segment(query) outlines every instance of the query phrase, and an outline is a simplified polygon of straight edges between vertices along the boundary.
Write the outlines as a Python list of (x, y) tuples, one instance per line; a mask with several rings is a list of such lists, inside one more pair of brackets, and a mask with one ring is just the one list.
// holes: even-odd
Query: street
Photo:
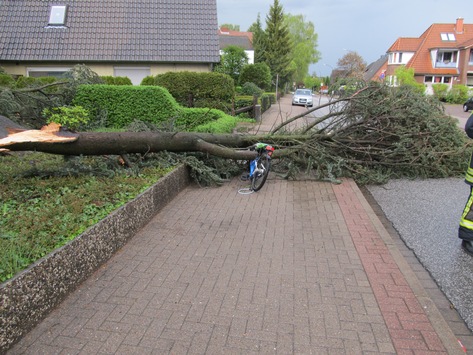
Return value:
[[(292, 94), (286, 94), (285, 96), (281, 97), (278, 103), (272, 105), (267, 111), (263, 113), (262, 121), (257, 124), (252, 132), (256, 134), (270, 132), (279, 124), (291, 118), (301, 114), (311, 109), (303, 106), (292, 106), (291, 102), (292, 98)], [(326, 115), (329, 111), (329, 107), (324, 107), (308, 114), (304, 117), (293, 122), (285, 127), (286, 132), (300, 129), (313, 122), (317, 118)], [(322, 105), (328, 102), (332, 99), (329, 96), (314, 94), (314, 107)]]

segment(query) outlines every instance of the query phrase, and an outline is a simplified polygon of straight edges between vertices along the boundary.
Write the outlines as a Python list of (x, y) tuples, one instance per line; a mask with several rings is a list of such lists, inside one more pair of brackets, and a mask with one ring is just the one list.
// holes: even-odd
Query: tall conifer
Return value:
[(290, 76), (291, 52), (291, 40), (289, 31), (284, 22), (284, 16), (282, 4), (280, 6), (279, 0), (274, 0), (274, 2), (270, 9), (269, 13), (266, 18), (265, 45), (264, 60), (270, 68), (274, 80), (278, 74), (279, 76), (281, 84), (288, 80)]

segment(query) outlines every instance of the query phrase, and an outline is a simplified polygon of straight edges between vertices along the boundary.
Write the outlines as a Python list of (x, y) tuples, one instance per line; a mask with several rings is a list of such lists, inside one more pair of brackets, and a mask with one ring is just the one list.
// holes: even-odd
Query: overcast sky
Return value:
[[(349, 50), (358, 52), (368, 64), (378, 59), (400, 37), (419, 37), (432, 23), (455, 23), (457, 18), (462, 17), (465, 23), (473, 23), (473, 13), (470, 16), (472, 0), (319, 0), (279, 0), (284, 12), (294, 15), (304, 15), (306, 22), (312, 22), (318, 35), (318, 49), (321, 54), (321, 60), (310, 68), (310, 75), (314, 72), (320, 76), (330, 75), (331, 67), (336, 67), (337, 61)], [(240, 31), (246, 31), (251, 24), (255, 22), (259, 12), (264, 29), (266, 17), (274, 0), (217, 0), (218, 20), (219, 25), (228, 23), (240, 26)]]

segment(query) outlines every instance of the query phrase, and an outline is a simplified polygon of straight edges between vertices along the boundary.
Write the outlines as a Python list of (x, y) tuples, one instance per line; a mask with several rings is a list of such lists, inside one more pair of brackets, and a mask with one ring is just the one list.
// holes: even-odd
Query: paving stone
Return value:
[(73, 351), (84, 352), (100, 344), (101, 353), (243, 354), (395, 354), (413, 350), (439, 354), (446, 353), (446, 348), (372, 221), (358, 190), (350, 179), (337, 186), (326, 182), (277, 180), (271, 177), (260, 192), (243, 196), (237, 192), (243, 183), (235, 179), (218, 188), (200, 188), (191, 186), (184, 190), (108, 262), (90, 278), (55, 311), (13, 348), (10, 353), (34, 353), (38, 349), (55, 353)]

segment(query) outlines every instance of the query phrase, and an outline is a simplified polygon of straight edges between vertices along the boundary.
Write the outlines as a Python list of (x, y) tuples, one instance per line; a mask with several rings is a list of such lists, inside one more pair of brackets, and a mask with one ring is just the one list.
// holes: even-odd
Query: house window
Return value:
[(452, 33), (441, 33), (441, 37), (442, 41), (455, 41), (456, 39), (455, 40), (455, 35)]
[(66, 13), (67, 7), (65, 6), (52, 6), (51, 9), (49, 21), (49, 26), (63, 26), (65, 25)]
[(398, 84), (397, 77), (395, 76), (387, 76), (386, 81), (387, 79), (388, 84), (391, 86), (398, 86)]
[(73, 68), (67, 67), (31, 67), (27, 68), (27, 76), (30, 77), (51, 77), (62, 78), (68, 71), (72, 69)]
[(424, 82), (427, 83), (432, 83), (436, 84), (443, 83), (447, 84), (451, 83), (452, 79), (452, 77), (448, 76), (442, 77), (444, 76), (425, 76), (424, 78)]
[(454, 52), (438, 52), (437, 58), (437, 62), (442, 62), (446, 63), (455, 62), (457, 61), (457, 53), (456, 51)]
[(438, 51), (437, 54), (435, 67), (438, 68), (455, 68), (457, 67), (457, 63), (458, 51)]
[(469, 63), (469, 65), (473, 65), (473, 50), (470, 50)]
[(389, 53), (389, 64), (398, 64), (402, 63), (402, 52), (398, 53), (399, 52)]

